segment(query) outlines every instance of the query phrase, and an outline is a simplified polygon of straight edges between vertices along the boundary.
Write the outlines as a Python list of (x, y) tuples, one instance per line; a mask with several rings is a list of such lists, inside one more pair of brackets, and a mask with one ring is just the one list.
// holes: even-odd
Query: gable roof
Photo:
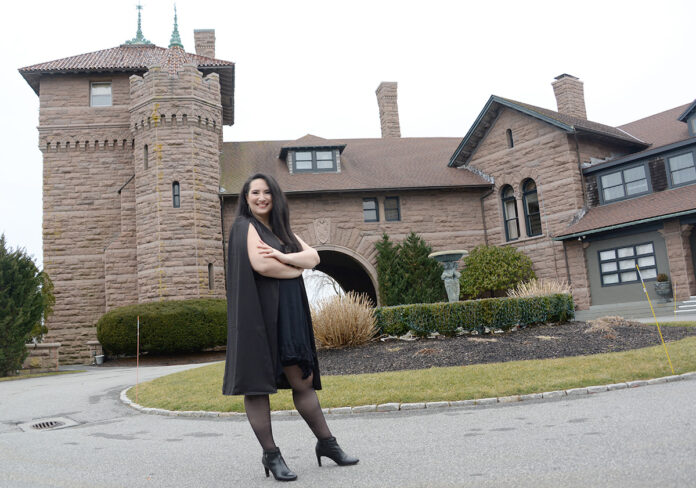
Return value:
[(499, 114), (505, 107), (522, 113), (554, 126), (568, 133), (587, 134), (643, 149), (650, 145), (621, 129), (617, 128), (524, 103), (492, 95), (472, 126), (451, 157), (448, 166), (459, 166), (466, 165), (474, 153), (478, 145), (483, 139)]
[[(39, 81), (42, 76), (55, 74), (96, 73), (122, 73), (141, 74), (147, 71), (150, 66), (166, 63), (173, 56), (169, 49), (151, 45), (132, 45), (124, 44), (116, 47), (68, 57), (20, 68), (19, 71), (38, 96), (40, 86)], [(223, 112), (223, 124), (232, 125), (234, 121), (234, 72), (235, 66), (232, 62), (185, 52), (177, 50), (176, 54), (180, 64), (194, 64), (205, 75), (213, 72), (218, 73), (220, 77)]]
[(694, 100), (683, 113), (679, 116), (678, 120), (682, 122), (686, 122), (688, 117), (696, 110), (696, 100)]
[(307, 173), (291, 174), (285, 161), (279, 157), (280, 149), (298, 141), (224, 142), (221, 161), (220, 194), (238, 196), (245, 180), (256, 171), (272, 175), (286, 193), (299, 193), (407, 190), (449, 188), (489, 188), (492, 184), (465, 168), (450, 168), (445, 163), (458, 144), (459, 138), (398, 138), (319, 140), (346, 146), (340, 158), (340, 172)]
[(338, 141), (333, 141), (309, 134), (306, 135), (294, 141), (285, 144), (281, 149), (279, 157), (282, 159), (286, 159), (288, 150), (302, 150), (322, 148), (329, 149), (337, 149), (342, 153), (346, 145)]
[(591, 208), (578, 222), (565, 229), (560, 235), (556, 236), (553, 240), (564, 240), (649, 222), (691, 214), (696, 214), (696, 183), (677, 188), (654, 193), (631, 199)]

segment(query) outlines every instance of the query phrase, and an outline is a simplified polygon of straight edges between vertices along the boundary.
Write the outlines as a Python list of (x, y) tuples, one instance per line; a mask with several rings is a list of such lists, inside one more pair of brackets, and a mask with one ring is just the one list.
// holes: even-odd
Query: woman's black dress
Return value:
[(279, 377), (282, 378), (282, 366), (297, 365), (302, 369), (303, 379), (309, 377), (313, 370), (316, 358), (312, 345), (311, 322), (308, 318), (304, 305), (305, 301), (303, 296), (304, 292), (300, 283), (301, 277), (290, 279), (279, 279), (279, 288), (278, 319), (277, 325), (278, 337), (279, 369)]

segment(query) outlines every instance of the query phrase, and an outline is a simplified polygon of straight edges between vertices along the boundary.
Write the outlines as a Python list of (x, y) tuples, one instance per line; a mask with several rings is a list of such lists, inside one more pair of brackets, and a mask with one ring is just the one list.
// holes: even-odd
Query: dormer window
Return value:
[(642, 162), (640, 165), (603, 174), (600, 178), (600, 182), (602, 190), (602, 199), (603, 203), (625, 199), (644, 194), (650, 191), (649, 185), (646, 173), (645, 165)]
[(337, 168), (336, 159), (334, 150), (326, 150), (318, 149), (316, 150), (299, 150), (293, 152), (293, 172), (336, 172)]

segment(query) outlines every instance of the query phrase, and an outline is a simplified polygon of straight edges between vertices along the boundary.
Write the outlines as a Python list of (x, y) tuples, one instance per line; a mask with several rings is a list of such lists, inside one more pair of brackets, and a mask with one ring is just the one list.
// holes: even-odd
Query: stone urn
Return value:
[(468, 255), (468, 251), (464, 250), (449, 250), (431, 253), (428, 257), (434, 259), (442, 264), (444, 268), (441, 278), (444, 282), (448, 297), (448, 302), (455, 302), (459, 300), (460, 288), (459, 278), (461, 274), (457, 269), (459, 260), (464, 256)]
[(672, 292), (672, 288), (671, 283), (667, 275), (662, 273), (658, 275), (657, 280), (654, 285), (655, 291), (659, 298), (660, 296), (660, 303), (667, 303), (671, 301)]

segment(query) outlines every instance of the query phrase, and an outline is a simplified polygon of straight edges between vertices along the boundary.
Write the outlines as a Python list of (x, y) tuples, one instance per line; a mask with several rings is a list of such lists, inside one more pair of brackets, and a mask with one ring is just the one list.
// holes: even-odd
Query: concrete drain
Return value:
[(51, 418), (37, 419), (27, 423), (18, 424), (18, 428), (25, 432), (36, 431), (42, 431), (55, 430), (67, 427), (78, 425), (77, 422), (66, 417), (57, 417)]

